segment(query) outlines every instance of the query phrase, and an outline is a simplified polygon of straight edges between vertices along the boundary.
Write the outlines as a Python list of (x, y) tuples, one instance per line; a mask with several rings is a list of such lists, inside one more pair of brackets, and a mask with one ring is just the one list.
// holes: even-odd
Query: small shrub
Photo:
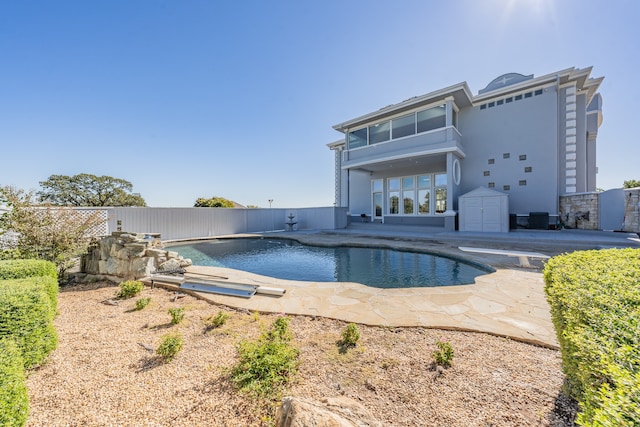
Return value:
[(129, 280), (120, 283), (120, 289), (117, 294), (116, 297), (120, 299), (126, 299), (131, 298), (139, 294), (143, 290), (144, 286), (143, 282), (133, 280)]
[(25, 381), (24, 363), (19, 349), (13, 340), (9, 338), (0, 339), (0, 385), (0, 426), (21, 426), (25, 425), (28, 415), (28, 393)]
[(432, 356), (436, 364), (442, 366), (451, 366), (454, 355), (454, 351), (452, 345), (448, 342), (437, 341), (436, 344), (437, 349), (432, 352)]
[(185, 309), (181, 307), (179, 308), (171, 308), (167, 311), (171, 315), (172, 321), (171, 319), (171, 324), (178, 324), (184, 319), (185, 313)]
[(279, 317), (270, 330), (262, 334), (258, 340), (252, 341), (243, 341), (238, 345), (239, 361), (231, 370), (231, 379), (240, 390), (250, 393), (257, 397), (278, 397), (282, 389), (297, 371), (299, 350), (290, 344), (291, 334), (288, 328), (289, 319), (285, 317)]
[(156, 350), (156, 354), (162, 357), (167, 362), (171, 361), (183, 347), (184, 343), (184, 340), (181, 334), (176, 333), (174, 334), (167, 334), (163, 336), (160, 344)]
[(225, 324), (230, 317), (228, 314), (220, 310), (216, 316), (211, 316), (206, 319), (205, 318), (205, 322), (207, 329), (212, 329), (217, 328)]
[(135, 310), (139, 311), (140, 310), (144, 309), (149, 303), (151, 299), (152, 298), (141, 298), (137, 300), (135, 306)]
[(355, 347), (357, 343), (360, 338), (360, 333), (356, 324), (354, 323), (349, 323), (343, 331), (342, 330), (340, 345), (347, 347)]

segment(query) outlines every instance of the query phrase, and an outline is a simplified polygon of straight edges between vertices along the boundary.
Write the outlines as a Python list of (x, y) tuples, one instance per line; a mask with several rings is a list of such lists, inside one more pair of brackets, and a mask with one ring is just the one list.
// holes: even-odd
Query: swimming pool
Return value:
[(324, 282), (355, 282), (374, 287), (383, 288), (428, 287), (472, 284), (477, 276), (489, 273), (493, 270), (459, 260), (426, 253), (407, 252), (392, 249), (363, 247), (324, 247), (304, 245), (292, 240), (254, 238), (237, 238), (235, 239), (222, 239), (171, 246), (169, 249), (177, 252), (185, 258), (190, 258), (194, 265), (232, 268), (266, 276), (290, 280)]

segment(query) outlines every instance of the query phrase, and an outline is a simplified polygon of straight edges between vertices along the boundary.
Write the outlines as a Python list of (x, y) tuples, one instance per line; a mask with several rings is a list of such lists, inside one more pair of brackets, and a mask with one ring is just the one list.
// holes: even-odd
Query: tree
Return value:
[(623, 184), (623, 188), (627, 188), (627, 189), (631, 188), (635, 188), (640, 187), (640, 180), (625, 180)]
[(138, 194), (131, 192), (133, 187), (129, 181), (108, 176), (98, 176), (83, 173), (74, 176), (56, 175), (51, 175), (48, 180), (39, 182), (43, 190), (37, 193), (40, 202), (49, 203), (56, 206), (146, 206), (144, 199)]
[(198, 198), (195, 203), (193, 207), (200, 207), (223, 208), (232, 208), (235, 206), (234, 202), (221, 197), (214, 196), (214, 197), (208, 199), (202, 198)]
[(0, 188), (0, 201), (7, 205), (8, 211), (0, 215), (0, 234), (6, 233), (11, 235), (11, 239), (5, 239), (4, 244), (8, 249), (17, 250), (21, 258), (30, 258), (43, 259), (54, 262), (58, 268), (59, 278), (63, 279), (65, 271), (74, 264), (76, 258), (86, 251), (91, 238), (97, 228), (106, 221), (98, 211), (91, 213), (77, 211), (68, 207), (59, 207), (48, 204), (40, 205), (33, 202), (35, 197), (33, 192), (27, 192), (9, 186)]

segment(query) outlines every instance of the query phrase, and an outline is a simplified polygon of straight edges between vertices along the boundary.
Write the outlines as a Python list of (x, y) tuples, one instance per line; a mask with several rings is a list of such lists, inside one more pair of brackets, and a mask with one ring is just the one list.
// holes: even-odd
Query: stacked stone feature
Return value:
[(103, 280), (105, 279), (117, 282), (122, 280), (137, 279), (148, 276), (155, 271), (172, 271), (192, 265), (191, 260), (182, 258), (177, 252), (169, 251), (164, 249), (159, 234), (120, 232), (113, 232), (111, 236), (105, 237), (95, 242), (90, 246), (87, 254), (81, 258), (81, 272), (88, 275), (87, 279)]

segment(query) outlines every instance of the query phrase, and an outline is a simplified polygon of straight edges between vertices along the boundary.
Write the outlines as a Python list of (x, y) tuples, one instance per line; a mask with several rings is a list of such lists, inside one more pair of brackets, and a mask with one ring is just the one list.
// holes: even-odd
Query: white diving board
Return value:
[(531, 267), (529, 260), (529, 258), (545, 259), (549, 259), (550, 257), (546, 255), (540, 253), (534, 252), (518, 251), (483, 248), (464, 247), (460, 246), (459, 249), (466, 252), (481, 253), (491, 254), (498, 255), (503, 255), (511, 257), (517, 257), (519, 261), (519, 266), (529, 268)]

